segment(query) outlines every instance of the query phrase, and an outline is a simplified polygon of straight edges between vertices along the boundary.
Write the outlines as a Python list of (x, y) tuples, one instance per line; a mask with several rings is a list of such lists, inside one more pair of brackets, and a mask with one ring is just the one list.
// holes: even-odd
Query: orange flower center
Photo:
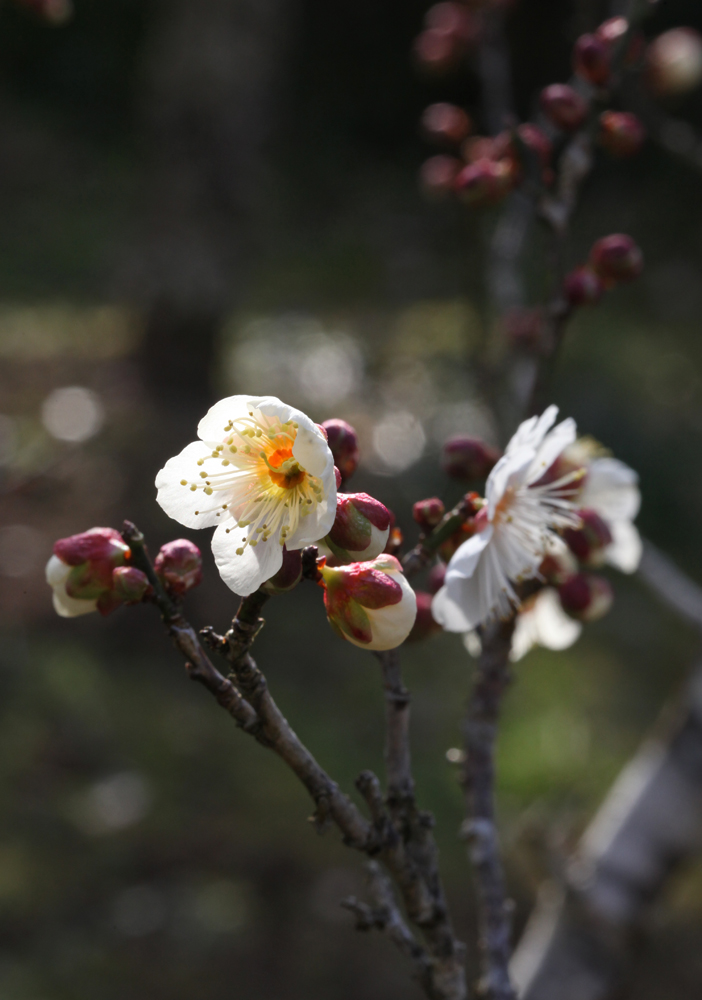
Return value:
[[(267, 462), (269, 469), (269, 475), (272, 482), (281, 488), (292, 489), (304, 481), (306, 474), (300, 467), (294, 459), (291, 446), (277, 449), (268, 456)], [(275, 471), (280, 468), (281, 472)]]

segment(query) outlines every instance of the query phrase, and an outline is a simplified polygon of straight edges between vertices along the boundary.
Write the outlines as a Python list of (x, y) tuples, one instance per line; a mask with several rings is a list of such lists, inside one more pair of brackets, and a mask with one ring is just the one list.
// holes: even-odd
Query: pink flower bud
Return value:
[(573, 68), (577, 75), (596, 86), (603, 86), (609, 79), (611, 66), (610, 59), (610, 46), (602, 38), (592, 34), (586, 34), (579, 37), (574, 47), (573, 56)]
[(415, 594), (403, 575), (400, 563), (392, 556), (384, 554), (369, 562), (359, 562), (335, 568), (321, 566), (322, 583), (328, 620), (338, 635), (357, 646), (372, 650), (388, 650), (400, 645), (407, 637), (415, 621), (417, 606)]
[(141, 570), (131, 566), (122, 566), (113, 569), (113, 593), (118, 602), (129, 604), (140, 602), (151, 588), (147, 577)]
[(593, 509), (583, 509), (578, 512), (583, 525), (578, 529), (568, 528), (563, 531), (563, 538), (571, 551), (580, 562), (592, 565), (600, 565), (604, 560), (604, 551), (612, 542), (612, 535), (607, 524)]
[(428, 577), (427, 586), (429, 593), (433, 595), (439, 591), (444, 584), (446, 573), (446, 566), (442, 564), (436, 564), (431, 570)]
[(697, 87), (702, 80), (702, 37), (696, 30), (686, 27), (679, 27), (666, 32), (657, 37), (649, 46), (647, 54), (647, 79), (654, 92), (661, 96), (667, 96), (687, 93)]
[(455, 157), (444, 155), (438, 155), (429, 158), (422, 165), (420, 172), (420, 183), (423, 191), (427, 197), (436, 200), (454, 194), (455, 181), (457, 176), (462, 168), (462, 162)]
[(359, 460), (359, 454), (357, 434), (354, 428), (344, 420), (335, 418), (325, 421), (322, 425), (327, 435), (329, 447), (334, 458), (334, 462), (340, 473), (343, 480), (347, 480), (357, 468)]
[(639, 151), (645, 140), (646, 134), (644, 127), (636, 115), (624, 112), (606, 111), (600, 115), (600, 126), (599, 141), (602, 146), (615, 156), (624, 158), (634, 155)]
[(426, 29), (416, 39), (414, 43), (414, 55), (421, 68), (428, 71), (440, 73), (449, 70), (458, 60), (460, 56), (460, 49), (451, 33), (437, 29)]
[(602, 23), (595, 32), (597, 38), (607, 46), (611, 47), (621, 38), (625, 35), (629, 28), (629, 24), (626, 18), (619, 16), (615, 16)]
[(442, 626), (437, 623), (432, 614), (431, 609), (433, 594), (419, 591), (416, 594), (416, 619), (407, 639), (408, 642), (422, 641), (437, 633), (442, 631)]
[(341, 565), (347, 563), (371, 559), (382, 553), (387, 543), (392, 521), (392, 514), (383, 504), (363, 492), (358, 494), (338, 494), (335, 521), (328, 535), (318, 544), (321, 554), (327, 556), (329, 565)]
[(588, 105), (584, 98), (568, 84), (552, 84), (542, 91), (540, 99), (542, 109), (546, 116), (559, 128), (565, 131), (575, 131), (583, 125), (588, 113)]
[(270, 595), (274, 596), (289, 592), (296, 587), (302, 577), (302, 550), (289, 551), (284, 545), (283, 550), (283, 562), (280, 570), (271, 578), (262, 584), (261, 589)]
[(564, 280), (564, 293), (571, 305), (576, 306), (591, 304), (596, 304), (600, 299), (604, 290), (602, 280), (590, 267), (582, 266), (569, 273)]
[(481, 160), (489, 160), (498, 161), (514, 155), (512, 147), (512, 139), (510, 133), (505, 131), (493, 137), (475, 136), (468, 139), (462, 144), (461, 151), (463, 157), (469, 163), (475, 163)]
[(115, 567), (123, 565), (130, 554), (130, 550), (116, 530), (108, 528), (93, 528), (86, 532), (58, 540), (54, 545), (53, 554), (46, 567), (46, 578), (53, 591), (54, 608), (62, 617), (71, 617), (97, 610), (102, 610), (113, 589), (113, 571)]
[(552, 143), (543, 131), (537, 126), (531, 123), (527, 122), (518, 126), (517, 133), (524, 144), (535, 153), (539, 160), (541, 166), (545, 167), (549, 166), (552, 157), (553, 149)]
[(597, 241), (593, 246), (590, 252), (590, 264), (593, 269), (608, 287), (620, 282), (627, 282), (636, 278), (641, 272), (643, 268), (643, 256), (641, 250), (631, 237), (625, 234), (613, 234)]
[(449, 476), (464, 482), (471, 482), (485, 479), (501, 456), (499, 451), (476, 438), (464, 437), (455, 437), (445, 443), (443, 449), (443, 469)]
[(153, 564), (157, 574), (167, 589), (174, 595), (181, 596), (190, 589), (200, 584), (202, 577), (202, 557), (199, 548), (193, 543), (187, 539), (178, 539), (167, 543), (161, 548)]
[(413, 517), (416, 522), (424, 532), (429, 532), (433, 528), (440, 523), (445, 513), (445, 504), (437, 497), (416, 502), (413, 506)]
[(121, 565), (129, 554), (129, 549), (117, 530), (109, 528), (92, 528), (85, 532), (57, 540), (53, 547), (54, 554), (69, 566), (77, 566), (88, 561), (109, 565), (110, 569), (107, 575), (111, 575), (111, 568), (117, 565)]
[(461, 201), (468, 205), (478, 207), (495, 204), (504, 199), (513, 187), (516, 179), (516, 168), (513, 160), (505, 158), (497, 161), (486, 159), (479, 160), (465, 167), (456, 177), (454, 187)]
[(436, 103), (427, 107), (422, 115), (421, 122), (422, 129), (425, 135), (430, 141), (443, 145), (458, 145), (470, 133), (472, 126), (471, 119), (465, 111), (456, 105), (445, 103)]
[(613, 594), (611, 586), (605, 578), (589, 573), (579, 573), (574, 575), (561, 585), (558, 592), (563, 609), (572, 617), (585, 622), (593, 622), (604, 616), (609, 610), (613, 601)]

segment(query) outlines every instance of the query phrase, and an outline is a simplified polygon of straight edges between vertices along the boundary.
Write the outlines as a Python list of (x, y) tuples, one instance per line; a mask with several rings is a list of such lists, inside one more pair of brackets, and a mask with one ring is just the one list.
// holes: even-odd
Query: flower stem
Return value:
[(469, 857), (473, 866), (476, 883), (481, 952), (481, 980), (478, 992), (489, 1000), (515, 1000), (516, 995), (510, 981), (508, 967), (510, 952), (510, 917), (495, 821), (495, 751), (498, 722), (502, 699), (511, 679), (508, 660), (515, 620), (514, 615), (508, 620), (485, 627), (482, 638), (483, 646), (464, 724), (464, 743), (466, 758), (463, 773), (467, 817), (463, 829), (469, 848)]

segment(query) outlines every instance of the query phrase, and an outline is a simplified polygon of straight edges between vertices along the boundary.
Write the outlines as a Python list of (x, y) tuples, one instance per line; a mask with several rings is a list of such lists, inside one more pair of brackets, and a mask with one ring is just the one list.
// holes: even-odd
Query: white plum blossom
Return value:
[(247, 597), (278, 572), (283, 562), (283, 546), (292, 551), (318, 541), (330, 531), (336, 515), (336, 483), (333, 458), (324, 433), (307, 415), (271, 396), (234, 395), (217, 402), (198, 424), (198, 440), (186, 446), (180, 454), (170, 459), (156, 477), (157, 500), (167, 514), (190, 528), (217, 527), (211, 543), (216, 563), (224, 582), (237, 594)]
[(557, 590), (551, 587), (547, 587), (541, 590), (523, 605), (517, 618), (512, 643), (510, 659), (516, 661), (522, 658), (535, 646), (541, 646), (550, 650), (559, 651), (570, 647), (577, 641), (582, 631), (582, 625), (569, 616), (563, 609)]
[(608, 525), (613, 541), (604, 551), (605, 561), (626, 574), (635, 572), (640, 562), (643, 548), (639, 533), (633, 522), (639, 512), (641, 500), (637, 473), (624, 463), (613, 457), (604, 456), (592, 458), (582, 463), (586, 469), (586, 475), (577, 502), (580, 507), (594, 510)]
[(449, 562), (444, 585), (435, 596), (432, 606), (433, 617), (449, 632), (467, 632), (496, 616), (506, 617), (519, 602), (513, 583), (538, 576), (539, 566), (556, 531), (569, 527), (578, 528), (581, 523), (571, 499), (577, 483), (583, 475), (581, 470), (571, 471), (555, 481), (538, 484), (566, 447), (575, 442), (576, 426), (570, 417), (553, 428), (558, 408), (551, 405), (540, 418), (533, 417), (521, 424), (487, 480), (485, 505), (475, 518), (477, 532), (460, 546)]

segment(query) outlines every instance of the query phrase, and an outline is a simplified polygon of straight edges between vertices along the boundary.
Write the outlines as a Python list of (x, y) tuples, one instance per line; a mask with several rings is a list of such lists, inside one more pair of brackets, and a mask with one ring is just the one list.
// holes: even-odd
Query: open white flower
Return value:
[(641, 500), (637, 473), (620, 460), (610, 457), (596, 457), (585, 463), (587, 473), (577, 501), (580, 507), (594, 510), (608, 525), (613, 541), (604, 551), (605, 561), (626, 574), (635, 572), (640, 562), (643, 548), (640, 536), (633, 522), (639, 511)]
[(217, 527), (211, 543), (216, 563), (224, 582), (239, 595), (246, 597), (277, 572), (282, 565), (284, 544), (288, 550), (296, 550), (321, 539), (330, 531), (336, 515), (336, 486), (333, 458), (323, 432), (307, 415), (273, 397), (234, 396), (223, 399), (212, 407), (198, 425), (198, 441), (193, 442), (165, 464), (156, 477), (157, 500), (167, 514), (190, 528)]
[[(510, 659), (515, 662), (521, 659), (535, 646), (541, 646), (550, 650), (559, 651), (570, 647), (576, 642), (582, 631), (582, 625), (569, 616), (563, 609), (556, 588), (546, 587), (525, 602), (520, 609), (516, 622), (511, 646)], [(477, 658), (481, 653), (482, 645), (479, 635), (476, 631), (467, 633), (464, 637), (464, 644), (470, 655)]]
[(569, 472), (554, 482), (536, 485), (566, 447), (574, 442), (576, 433), (575, 422), (570, 418), (553, 427), (558, 411), (557, 407), (551, 405), (540, 418), (532, 418), (521, 425), (488, 478), (486, 486), (486, 505), (476, 517), (476, 533), (460, 546), (449, 563), (444, 584), (435, 597), (431, 608), (435, 618), (447, 631), (462, 632), (471, 630), (494, 616), (505, 616), (520, 602), (512, 584), (535, 576), (554, 532), (559, 529), (579, 526), (580, 522), (570, 498), (582, 474), (579, 470)]

